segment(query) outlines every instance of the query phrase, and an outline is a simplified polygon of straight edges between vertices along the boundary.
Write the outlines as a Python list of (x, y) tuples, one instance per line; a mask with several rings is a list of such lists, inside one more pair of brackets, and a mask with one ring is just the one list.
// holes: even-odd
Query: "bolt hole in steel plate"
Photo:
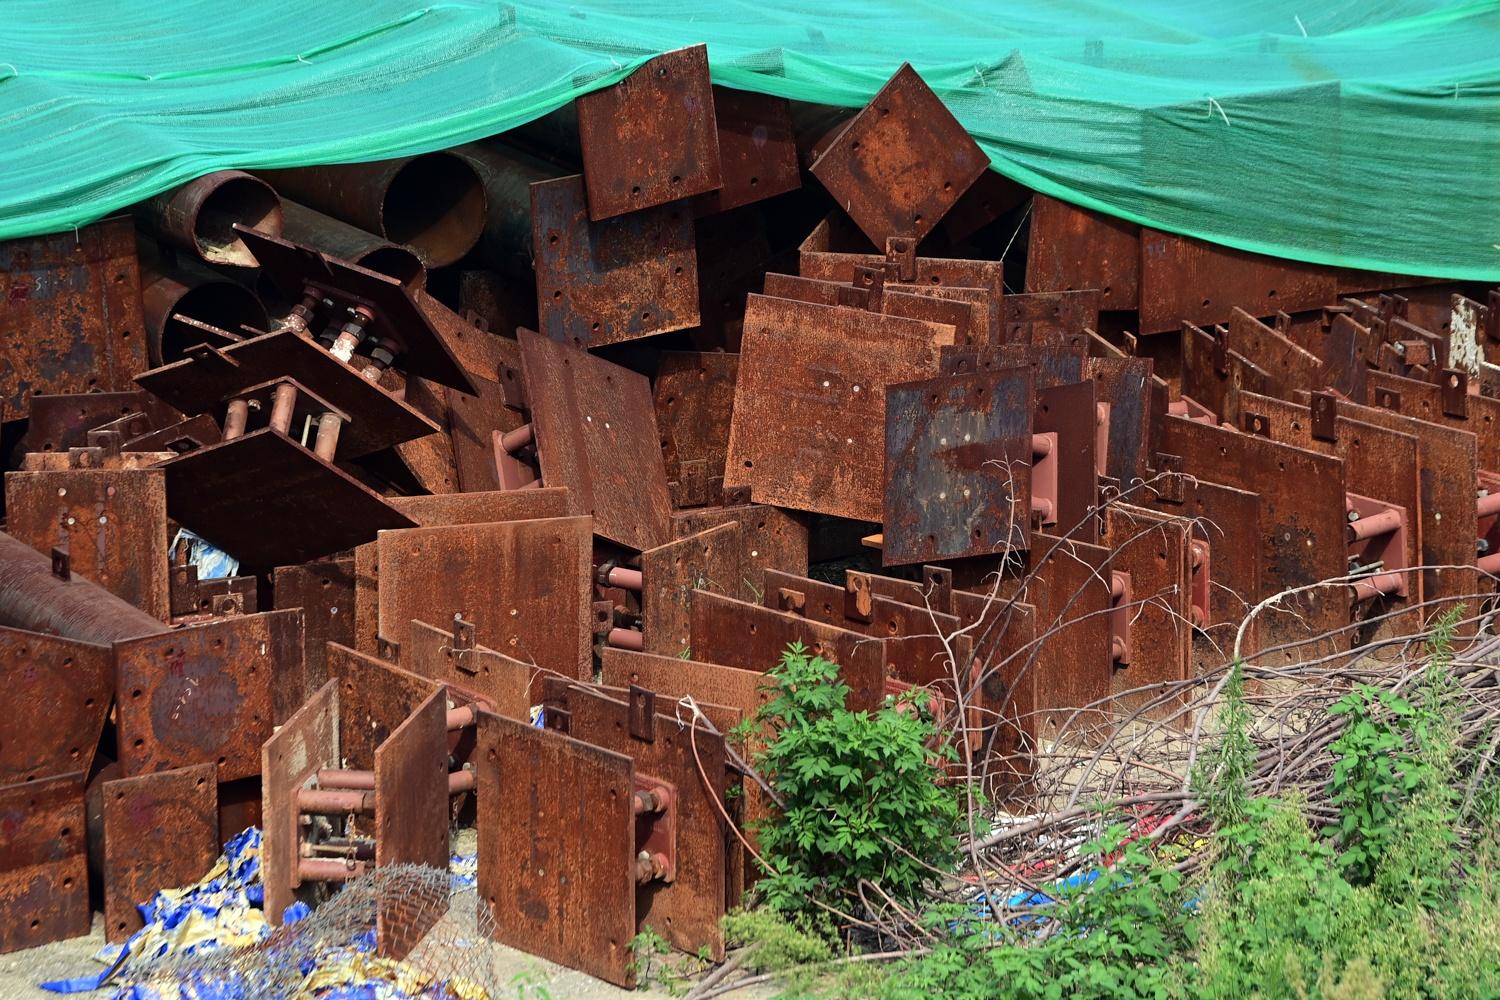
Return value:
[(80, 771), (0, 787), (0, 860), (0, 954), (88, 934), (90, 922), (87, 862), (85, 840), (85, 772)]
[(6, 693), (12, 707), (0, 716), (0, 785), (34, 780), (91, 767), (114, 688), (114, 663), (108, 647), (11, 628), (0, 628), (0, 663), (6, 664)]

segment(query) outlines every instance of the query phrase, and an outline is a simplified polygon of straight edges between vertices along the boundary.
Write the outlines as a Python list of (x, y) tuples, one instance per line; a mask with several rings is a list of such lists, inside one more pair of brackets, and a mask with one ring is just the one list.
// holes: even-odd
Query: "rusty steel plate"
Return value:
[(472, 380), (479, 393), (472, 395), (452, 389), (447, 389), (448, 434), (453, 452), (458, 488), (463, 492), (480, 492), (497, 490), (501, 487), (497, 470), (495, 435), (517, 429), (526, 422), (523, 414), (509, 405), (510, 393), (498, 382), (475, 376)]
[(692, 212), (683, 204), (665, 204), (602, 221), (589, 220), (584, 198), (584, 178), (574, 175), (531, 184), (532, 221), (540, 331), (549, 338), (587, 348), (693, 327), (699, 324), (698, 272)]
[(762, 293), (769, 297), (790, 299), (830, 306), (839, 305), (840, 290), (852, 287), (846, 282), (811, 278), (802, 276), (769, 272), (765, 275)]
[(114, 665), (109, 647), (12, 628), (0, 628), (0, 658), (5, 686), (14, 708), (0, 716), (0, 786), (91, 768), (114, 690)]
[[(856, 267), (885, 268), (889, 259), (881, 254), (835, 250), (831, 221), (826, 219), (819, 223), (799, 247), (798, 270), (801, 277), (848, 284), (853, 281)], [(897, 280), (924, 285), (987, 288), (998, 299), (1002, 296), (1004, 287), (1003, 262), (915, 256), (912, 261), (912, 268), (908, 276), (903, 277), (898, 270)]]
[(1085, 376), (1095, 382), (1096, 400), (1110, 406), (1106, 453), (1102, 465), (1105, 475), (1117, 481), (1124, 490), (1145, 475), (1151, 422), (1150, 401), (1152, 362), (1146, 358), (1089, 358), (1085, 364)]
[[(1113, 551), (1107, 568), (1130, 574), (1128, 641), (1131, 653), (1128, 665), (1113, 672), (1112, 689), (1116, 706), (1129, 712), (1159, 699), (1161, 692), (1154, 690), (1123, 698), (1122, 693), (1133, 689), (1185, 680), (1190, 677), (1193, 627), (1191, 621), (1191, 527), (1189, 522), (1127, 504), (1114, 504), (1106, 508), (1100, 542)], [(1152, 711), (1159, 716), (1171, 716), (1179, 710), (1176, 702), (1160, 705)]]
[[(521, 398), (519, 346), (511, 337), (490, 331), (499, 328), (467, 308), (462, 316), (426, 292), (418, 289), (415, 293), (416, 303), (431, 324), (437, 335), (470, 376), (500, 383), (506, 389), (511, 407), (524, 409)], [(480, 272), (463, 272), (465, 276)], [(512, 330), (515, 324), (507, 324)]]
[(528, 721), (530, 706), (540, 703), (540, 692), (533, 696), (532, 689), (540, 671), (531, 665), (470, 642), (466, 623), (456, 623), (447, 630), (419, 621), (413, 621), (408, 632), (408, 642), (400, 648), (400, 665), (418, 675), (448, 686), (458, 696), (484, 700), (487, 709), (508, 718)]
[(1099, 713), (1111, 692), (1113, 669), (1107, 613), (1110, 602), (1108, 569), (1109, 549), (1054, 535), (1033, 533), (1024, 577), (1002, 580), (994, 594), (1031, 604), (1035, 609), (1035, 643), (1014, 652), (1002, 673), (1013, 691), (1030, 685), (1036, 714), (1035, 731), (1039, 739), (1055, 738), (1062, 730), (1086, 729), (1100, 722), (1097, 714), (1075, 715), (1075, 711), (1093, 705), (1091, 713)]
[(650, 882), (636, 890), (635, 917), (638, 924), (655, 928), (676, 948), (694, 955), (705, 949), (713, 962), (723, 960), (724, 938), (720, 923), (726, 909), (726, 835), (720, 814), (726, 786), (724, 737), (690, 721), (680, 722), (667, 710), (641, 720), (633, 715), (632, 704), (577, 685), (567, 687), (568, 736), (632, 758), (636, 773), (670, 784), (676, 792), (671, 807), (675, 823), (675, 879)]
[(875, 710), (882, 698), (887, 657), (882, 639), (715, 594), (699, 590), (692, 597), (692, 657), (701, 661), (767, 672), (778, 663), (788, 644), (801, 641), (810, 651), (839, 664), (841, 680), (849, 687), (848, 706), (853, 710)]
[(0, 330), (6, 331), (0, 346), (0, 410), (7, 419), (26, 414), (31, 395), (97, 391), (111, 393), (130, 389), (132, 377), (148, 365), (133, 221), (127, 217), (106, 220), (75, 230), (45, 236), (9, 240), (0, 245)]
[[(374, 751), (376, 867), (409, 863), (443, 871), (449, 861), (449, 748), (446, 722), (447, 700), (445, 691), (439, 686)], [(378, 954), (397, 960), (405, 959), (447, 909), (430, 901), (385, 897), (377, 905), (376, 924)]]
[(340, 739), (341, 754), (348, 767), (366, 769), (372, 767), (379, 747), (441, 685), (435, 681), (376, 658), (336, 644), (329, 644), (327, 655), (329, 678), (338, 684)]
[[(1194, 537), (1210, 546), (1210, 582), (1208, 616), (1203, 628), (1194, 636), (1193, 663), (1195, 675), (1221, 666), (1230, 658), (1238, 626), (1263, 592), (1261, 582), (1261, 519), (1259, 494), (1159, 469), (1164, 477), (1129, 496), (1137, 505), (1191, 521)], [(1252, 621), (1245, 635), (1245, 649), (1250, 653), (1260, 649), (1257, 625)]]
[(1241, 355), (1223, 347), (1222, 329), (1213, 334), (1191, 324), (1184, 324), (1181, 339), (1181, 356), (1180, 395), (1190, 399), (1218, 417), (1226, 412), (1229, 397), (1238, 389), (1270, 395), (1279, 391), (1279, 386), (1269, 373)]
[(715, 85), (712, 89), (722, 186), (698, 196), (692, 205), (699, 216), (726, 211), (800, 188), (801, 180), (790, 103), (784, 98)]
[(29, 400), (29, 409), (13, 413), (7, 411), (5, 416), (29, 416), (28, 428), (16, 447), (17, 456), (35, 452), (66, 452), (69, 448), (85, 446), (88, 431), (130, 414), (140, 414), (151, 423), (168, 423), (181, 418), (180, 414), (141, 389), (133, 389), (110, 392), (84, 392), (65, 394), (33, 394)]
[(85, 773), (81, 771), (0, 787), (0, 887), (0, 908), (6, 916), (0, 923), (0, 953), (7, 953), (88, 934), (91, 920), (85, 836)]
[(940, 352), (940, 370), (943, 375), (958, 375), (1027, 366), (1033, 370), (1033, 385), (1037, 390), (1076, 383), (1084, 379), (1086, 352), (1079, 347), (1058, 345), (992, 344), (977, 346), (944, 346)]
[(731, 426), (725, 488), (749, 487), (754, 501), (867, 521), (879, 521), (882, 512), (885, 386), (937, 374), (937, 349), (931, 324), (847, 309), (751, 295), (747, 306), (739, 381)]
[(352, 646), (354, 635), (355, 570), (352, 556), (291, 566), (278, 567), (272, 572), (273, 608), (277, 610), (299, 608), (303, 610), (305, 658), (305, 691), (317, 690), (328, 678), (325, 653), (328, 641)]
[(1141, 255), (1139, 321), (1141, 335), (1176, 330), (1184, 320), (1200, 325), (1228, 322), (1233, 308), (1240, 307), (1253, 316), (1273, 316), (1279, 311), (1293, 313), (1336, 303), (1338, 291), (1336, 271), (1324, 267), (1263, 256), (1143, 227), (1140, 236)]
[(104, 923), (105, 937), (108, 942), (123, 942), (144, 925), (137, 907), (149, 901), (159, 889), (195, 884), (210, 871), (220, 851), (216, 768), (210, 763), (106, 781), (102, 787)]
[(645, 651), (673, 656), (686, 655), (689, 649), (691, 628), (690, 607), (694, 591), (702, 590), (732, 596), (738, 593), (745, 574), (741, 560), (744, 548), (739, 524), (732, 521), (642, 552), (639, 563), (644, 584), (641, 593), (642, 631)]
[(1378, 406), (1367, 406), (1342, 400), (1334, 402), (1324, 397), (1323, 407), (1331, 402), (1334, 412), (1357, 421), (1417, 436), (1419, 452), (1419, 491), (1421, 564), (1425, 566), (1465, 567), (1458, 569), (1431, 569), (1422, 571), (1422, 595), (1428, 601), (1445, 598), (1472, 598), (1479, 586), (1477, 569), (1469, 565), (1474, 559), (1479, 526), (1474, 501), (1478, 479), (1477, 440), (1472, 432), (1403, 415)]
[[(1261, 494), (1261, 599), (1282, 591), (1344, 576), (1347, 572), (1345, 494), (1342, 463), (1336, 458), (1281, 444), (1253, 435), (1173, 417), (1162, 422), (1161, 450), (1182, 458), (1182, 471), (1199, 478)], [(1304, 640), (1347, 625), (1351, 619), (1348, 588), (1327, 586), (1286, 600), (1285, 611), (1271, 609), (1263, 619), (1263, 642), (1270, 645)], [(1309, 646), (1282, 651), (1287, 663), (1307, 655)]]
[(717, 189), (721, 186), (720, 156), (706, 46), (698, 45), (657, 55), (615, 85), (581, 95), (576, 102), (579, 135), (588, 194), (589, 219), (604, 220)]
[(10, 472), (5, 475), (6, 532), (45, 554), (59, 548), (68, 553), (71, 570), (165, 622), (170, 615), (170, 597), (165, 480), (160, 470), (82, 469), (50, 472)]
[(1366, 377), (1373, 358), (1376, 342), (1369, 328), (1360, 324), (1348, 315), (1342, 313), (1334, 315), (1321, 342), (1314, 351), (1323, 361), (1326, 383), (1348, 398), (1359, 400), (1367, 398)]
[(1140, 226), (1037, 193), (1033, 198), (1030, 217), (1025, 292), (1047, 292), (1097, 289), (1100, 293), (1099, 308), (1110, 310), (1135, 310), (1138, 303), (1140, 264)]
[(924, 238), (989, 166), (988, 157), (909, 64), (904, 64), (863, 110), (854, 117), (811, 166), (810, 170), (876, 246), (882, 246), (888, 237)]
[(298, 899), (300, 820), (296, 799), (298, 791), (308, 785), (320, 769), (341, 767), (339, 703), (336, 681), (330, 680), (265, 741), (261, 751), (263, 839), (261, 855), (262, 879), (264, 890), (263, 912), (269, 924), (280, 926), (285, 909)]
[(804, 576), (808, 567), (808, 527), (797, 515), (771, 506), (755, 504), (729, 506), (703, 508), (675, 513), (672, 520), (674, 535), (679, 538), (697, 534), (714, 527), (731, 522), (740, 524), (740, 580), (728, 593), (743, 600), (758, 601), (762, 589), (760, 580), (765, 570), (776, 569)]
[(476, 642), (522, 661), (571, 677), (586, 677), (591, 670), (591, 521), (586, 516), (420, 528), (381, 533), (378, 542), (379, 587), (378, 600), (379, 636), (404, 645), (412, 619), (451, 621), (457, 616), (474, 625)]
[(980, 308), (968, 302), (931, 295), (884, 289), (880, 299), (880, 311), (886, 315), (924, 321), (953, 328), (952, 344), (977, 344), (986, 342), (988, 338), (982, 328), (983, 319), (977, 318)]
[(1006, 295), (1002, 303), (1003, 339), (1005, 343), (1021, 343), (1037, 345), (1062, 345), (1086, 349), (1088, 342), (1087, 333), (1098, 329), (1101, 293), (1094, 288), (1074, 291), (1035, 292), (1019, 295)]
[(723, 500), (723, 477), (739, 362), (738, 354), (719, 352), (662, 352), (654, 388), (655, 417), (661, 437), (665, 468), (676, 507), (703, 506)]
[(1014, 368), (897, 384), (887, 387), (882, 563), (889, 566), (990, 554), (1025, 545), (1030, 521), (1033, 392), (1030, 368)]
[(1422, 420), (1468, 431), (1476, 435), (1479, 468), (1500, 472), (1500, 424), (1500, 399), (1479, 395), (1463, 394), (1459, 412), (1445, 412), (1443, 386), (1419, 381), (1371, 369), (1368, 375), (1368, 398), (1370, 403)]
[(1280, 387), (1282, 395), (1297, 389), (1313, 390), (1321, 387), (1326, 380), (1320, 359), (1271, 327), (1261, 322), (1242, 309), (1235, 306), (1231, 313), (1224, 342), (1226, 348), (1243, 356), (1268, 373)]
[(493, 916), (495, 940), (629, 989), (635, 982), (635, 968), (630, 944), (636, 932), (635, 821), (632, 810), (634, 767), (630, 758), (527, 723), (480, 713), (477, 791), (479, 802), (509, 804), (504, 808), (488, 809), (478, 828), (478, 896)]
[[(1086, 380), (1072, 385), (1062, 385), (1042, 388), (1037, 392), (1032, 430), (1038, 434), (1052, 432), (1057, 434), (1056, 462), (1058, 494), (1051, 519), (1043, 523), (1057, 525), (1057, 533), (1081, 542), (1094, 543), (1097, 537), (1098, 476), (1096, 458), (1098, 430), (1094, 382)], [(1033, 478), (1033, 497), (1036, 492)]]
[(412, 522), (362, 483), (285, 436), (267, 428), (236, 439), (179, 456), (160, 465), (166, 474), (168, 513), (174, 520), (239, 559), (246, 568), (261, 569), (310, 561), (371, 541), (380, 530), (410, 527)]
[[(567, 516), (570, 512), (568, 490), (560, 488), (538, 488), (518, 491), (498, 491), (390, 498), (390, 503), (419, 526), (428, 527), (465, 523), (479, 523)], [(374, 541), (355, 547), (355, 641), (353, 645), (363, 653), (376, 653), (379, 636), (377, 587), (379, 574), (378, 547)]]
[(313, 340), (290, 331), (278, 331), (248, 339), (219, 350), (205, 345), (188, 352), (188, 358), (139, 374), (135, 382), (189, 416), (213, 412), (221, 421), (228, 401), (237, 394), (269, 381), (290, 378), (350, 416), (339, 436), (339, 458), (354, 458), (437, 432), (438, 425), (409, 404), (364, 377)]
[(544, 484), (567, 487), (578, 512), (593, 516), (593, 532), (624, 547), (641, 550), (664, 543), (670, 536), (670, 503), (649, 381), (642, 375), (524, 329), (520, 333), (524, 372)]
[[(887, 296), (918, 295), (968, 304), (970, 308), (966, 335), (956, 329), (955, 342), (959, 344), (984, 345), (1001, 343), (1004, 338), (1002, 299), (989, 288), (907, 283), (888, 281), (883, 283), (882, 303)], [(774, 294), (769, 289), (769, 274), (766, 295)], [(937, 322), (951, 322), (945, 319)]]
[(467, 373), (414, 300), (412, 291), (397, 280), (357, 266), (290, 241), (275, 238), (237, 224), (233, 227), (251, 250), (268, 280), (272, 281), (290, 302), (300, 301), (305, 288), (313, 288), (342, 307), (364, 306), (375, 318), (366, 328), (366, 344), (387, 339), (397, 345), (397, 366), (410, 376), (421, 377), (455, 388), (470, 390)]
[(217, 763), (220, 782), (259, 774), (261, 746), (279, 719), (285, 718), (303, 699), (302, 612), (294, 610), (231, 617), (154, 636), (115, 642), (113, 646), (117, 669), (117, 716), (120, 761), (127, 776), (203, 763)]

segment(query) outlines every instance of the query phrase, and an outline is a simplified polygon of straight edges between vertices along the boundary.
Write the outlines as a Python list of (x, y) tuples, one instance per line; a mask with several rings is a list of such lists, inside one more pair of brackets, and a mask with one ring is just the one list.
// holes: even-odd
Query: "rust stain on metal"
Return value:
[(342, 758), (350, 767), (365, 769), (372, 767), (379, 747), (441, 686), (436, 682), (381, 660), (335, 644), (329, 644), (327, 656), (329, 678), (338, 684), (340, 743)]
[(888, 566), (988, 554), (1025, 545), (1030, 521), (1033, 393), (1030, 368), (1015, 368), (896, 384), (887, 388), (882, 562)]
[(1338, 292), (1337, 274), (1333, 269), (1257, 255), (1143, 227), (1140, 238), (1141, 252), (1139, 325), (1142, 335), (1173, 330), (1185, 321), (1201, 325), (1228, 322), (1232, 309), (1238, 306), (1254, 316), (1273, 316), (1277, 311), (1296, 312), (1335, 303)]
[(1224, 341), (1225, 347), (1251, 360), (1276, 380), (1279, 396), (1298, 389), (1314, 390), (1325, 383), (1324, 365), (1318, 357), (1252, 316), (1240, 307), (1232, 309)]
[(790, 102), (783, 98), (714, 85), (712, 89), (722, 186), (698, 196), (693, 204), (698, 215), (725, 211), (801, 188), (801, 182)]
[(150, 900), (160, 888), (194, 884), (208, 873), (220, 851), (216, 768), (210, 763), (104, 781), (102, 789), (104, 905), (105, 937), (108, 942), (123, 942), (144, 925), (137, 906)]
[(538, 668), (480, 645), (465, 646), (457, 641), (456, 630), (461, 627), (458, 623), (446, 630), (420, 621), (413, 621), (407, 634), (407, 642), (401, 648), (401, 664), (408, 670), (421, 676), (449, 686), (457, 695), (482, 699), (496, 714), (528, 722), (530, 706), (541, 703), (539, 686), (535, 683), (541, 672)]
[(118, 392), (132, 388), (130, 379), (147, 365), (147, 350), (141, 310), (140, 281), (132, 219), (118, 218), (53, 235), (7, 241), (0, 245), (0, 329), (7, 331), (6, 342), (0, 350), (0, 406), (7, 418), (26, 413), (28, 399), (35, 394)]
[(728, 593), (743, 600), (758, 601), (761, 593), (760, 579), (764, 571), (770, 568), (805, 576), (808, 566), (808, 527), (797, 515), (779, 508), (760, 504), (742, 504), (720, 507), (711, 507), (673, 513), (672, 522), (674, 535), (679, 538), (690, 536), (730, 522), (740, 525), (740, 578)]
[[(140, 414), (151, 423), (164, 424), (180, 419), (182, 415), (146, 392), (133, 388), (122, 391), (31, 395), (29, 402), (29, 422), (27, 430), (17, 445), (16, 455), (41, 452), (66, 452), (69, 448), (85, 446), (88, 431), (129, 414)], [(7, 418), (25, 414), (6, 410)]]
[(120, 762), (129, 776), (201, 763), (216, 763), (220, 782), (259, 774), (261, 746), (278, 720), (288, 716), (303, 699), (302, 612), (294, 610), (232, 617), (155, 636), (116, 642), (113, 647), (118, 673), (117, 706)]
[[(1097, 444), (1097, 417), (1094, 382), (1086, 380), (1075, 384), (1042, 388), (1037, 392), (1032, 429), (1037, 434), (1056, 433), (1055, 462), (1057, 494), (1050, 517), (1043, 516), (1043, 524), (1056, 524), (1058, 533), (1080, 542), (1095, 543), (1098, 532), (1097, 520), (1093, 512), (1098, 505), (1098, 472), (1095, 452)], [(1037, 496), (1037, 480), (1033, 478), (1032, 495)]]
[(882, 510), (885, 386), (936, 374), (937, 353), (932, 324), (858, 311), (751, 295), (746, 313), (743, 351), (725, 475), (725, 488), (748, 487), (756, 501), (868, 521), (879, 521)]
[(635, 770), (630, 758), (527, 723), (483, 713), (479, 714), (478, 801), (497, 804), (478, 829), (479, 898), (494, 917), (494, 935), (498, 941), (628, 988), (634, 986), (635, 974), (630, 942), (636, 933), (634, 863), (636, 858), (632, 804)]
[(44, 554), (60, 547), (69, 554), (71, 569), (164, 622), (170, 616), (170, 590), (168, 577), (165, 478), (159, 470), (82, 469), (52, 472), (12, 472), (5, 474), (6, 530)]
[(579, 136), (587, 182), (589, 219), (599, 221), (717, 189), (721, 186), (719, 139), (714, 120), (715, 102), (710, 79), (706, 46), (698, 45), (657, 55), (616, 85), (579, 96), (576, 102)]
[(888, 81), (865, 108), (854, 117), (811, 166), (810, 170), (876, 246), (890, 237), (909, 237), (918, 240), (926, 236), (988, 167), (988, 157), (908, 63)]
[[(376, 867), (411, 863), (441, 870), (449, 863), (448, 813), (448, 735), (446, 723), (447, 701), (445, 689), (437, 687), (374, 751)], [(376, 907), (377, 952), (383, 956), (400, 961), (412, 951), (447, 909), (427, 901), (382, 898)]]
[(0, 877), (0, 908), (7, 916), (0, 924), (0, 954), (88, 934), (91, 919), (85, 838), (85, 774), (81, 771), (0, 787)]
[(412, 619), (452, 620), (457, 615), (475, 624), (475, 641), (514, 658), (566, 676), (583, 677), (591, 670), (590, 634), (591, 520), (585, 516), (408, 529), (381, 533), (377, 543), (379, 572), (378, 603), (379, 636), (404, 645)]
[(1150, 391), (1153, 364), (1148, 358), (1091, 358), (1085, 363), (1085, 375), (1096, 383), (1096, 400), (1109, 405), (1107, 452), (1103, 465), (1106, 474), (1127, 489), (1145, 474), (1151, 422)]
[(708, 505), (722, 501), (724, 472), (739, 363), (739, 355), (720, 352), (665, 352), (661, 355), (654, 391), (656, 421), (661, 437), (666, 475), (674, 488), (674, 501), (678, 507)]
[(1039, 194), (1032, 201), (1025, 287), (1026, 292), (1071, 291), (1096, 288), (1101, 293), (1099, 308), (1110, 310), (1133, 310), (1138, 306), (1140, 262), (1140, 226)]
[[(884, 268), (889, 261), (884, 255), (861, 251), (835, 250), (835, 232), (830, 220), (826, 219), (817, 225), (799, 247), (798, 271), (801, 277), (849, 284), (854, 278), (856, 266)], [(1002, 298), (1004, 286), (1003, 263), (996, 261), (922, 257), (914, 257), (913, 276), (901, 280), (923, 285), (988, 288), (998, 300)]]
[(303, 610), (305, 658), (304, 690), (315, 691), (328, 679), (325, 653), (328, 642), (352, 646), (354, 634), (355, 569), (352, 556), (277, 568), (272, 572), (273, 608), (277, 610), (299, 608)]
[(13, 707), (0, 718), (0, 785), (8, 785), (91, 768), (113, 693), (114, 667), (109, 647), (12, 628), (0, 628), (0, 663), (6, 664), (6, 688)]
[(584, 179), (576, 175), (533, 183), (530, 191), (540, 331), (550, 338), (589, 348), (692, 327), (699, 323), (698, 272), (692, 213), (685, 204), (667, 204), (600, 221), (590, 222), (584, 201)]
[(1087, 332), (1098, 329), (1101, 293), (1094, 289), (1073, 291), (1033, 292), (1021, 295), (1009, 295), (1004, 298), (1002, 316), (1004, 325), (1003, 340), (1008, 343), (1027, 343), (1035, 345), (1062, 345), (1085, 349), (1088, 343)]
[[(1127, 504), (1115, 504), (1106, 508), (1101, 543), (1112, 550), (1109, 567), (1129, 574), (1131, 583), (1130, 604), (1123, 612), (1128, 617), (1131, 655), (1128, 666), (1114, 671), (1112, 689), (1118, 707), (1130, 712), (1160, 698), (1156, 691), (1121, 699), (1123, 691), (1155, 684), (1186, 680), (1190, 675), (1192, 632), (1191, 615), (1191, 532), (1189, 522)], [(1169, 716), (1177, 711), (1176, 703), (1166, 703), (1152, 710), (1156, 715)]]
[(321, 769), (341, 767), (339, 736), (340, 724), (337, 682), (330, 680), (265, 741), (261, 751), (263, 839), (261, 858), (264, 893), (263, 911), (269, 924), (280, 925), (284, 911), (297, 899), (300, 831), (300, 818), (295, 796)]
[(677, 656), (689, 651), (691, 635), (690, 606), (694, 592), (700, 590), (735, 596), (745, 575), (742, 558), (745, 549), (739, 523), (729, 522), (642, 552), (639, 565), (643, 579), (641, 598), (643, 643), (646, 652)]

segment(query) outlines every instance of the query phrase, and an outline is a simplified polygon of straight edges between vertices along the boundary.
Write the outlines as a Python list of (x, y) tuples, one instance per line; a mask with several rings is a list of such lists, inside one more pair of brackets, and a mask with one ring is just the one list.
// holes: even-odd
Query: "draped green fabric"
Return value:
[(863, 105), (902, 61), (910, 61), (990, 155), (995, 169), (1039, 191), (1148, 225), (1254, 251), (1327, 264), (1482, 280), (1500, 280), (1500, 3), (1412, 0), (1267, 0), (1211, 3), (1183, 0), (570, 0), (539, 2), (373, 0), (8, 0), (0, 6), (0, 239), (70, 229), (208, 171), (375, 159), (433, 150), (503, 131), (621, 77), (654, 53), (706, 41), (715, 83), (808, 101)]

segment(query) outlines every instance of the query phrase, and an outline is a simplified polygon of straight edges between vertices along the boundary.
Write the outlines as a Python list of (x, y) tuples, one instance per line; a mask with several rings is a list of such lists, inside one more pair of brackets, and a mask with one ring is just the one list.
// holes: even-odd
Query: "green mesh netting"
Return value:
[(1195, 0), (564, 0), (555, 3), (257, 0), (9, 0), (0, 7), (0, 113), (6, 150), (0, 157), (0, 238), (70, 229), (207, 171), (374, 159), (436, 149), (509, 129), (621, 76), (656, 52), (706, 41), (716, 83), (816, 102), (860, 106), (903, 61), (910, 61), (984, 147), (1002, 173), (1046, 193), (1143, 223), (1242, 248), (1325, 264), (1500, 281), (1500, 4), (1410, 0), (1268, 0), (1212, 3)]

